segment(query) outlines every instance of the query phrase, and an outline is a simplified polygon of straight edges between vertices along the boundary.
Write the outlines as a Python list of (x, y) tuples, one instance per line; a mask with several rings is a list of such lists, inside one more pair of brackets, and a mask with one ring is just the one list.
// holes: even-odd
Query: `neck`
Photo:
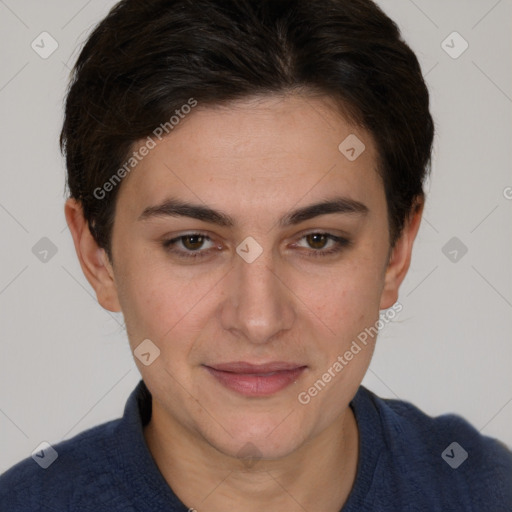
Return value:
[(326, 429), (285, 457), (271, 460), (255, 459), (240, 459), (223, 454), (198, 435), (176, 422), (169, 419), (153, 399), (153, 411), (151, 420), (143, 431), (150, 451), (163, 477), (183, 503), (199, 512), (223, 512), (236, 509), (251, 512), (266, 510), (284, 510), (291, 512), (309, 510), (320, 510), (328, 512), (339, 512), (347, 499), (356, 477), (359, 436), (355, 418), (350, 407)]

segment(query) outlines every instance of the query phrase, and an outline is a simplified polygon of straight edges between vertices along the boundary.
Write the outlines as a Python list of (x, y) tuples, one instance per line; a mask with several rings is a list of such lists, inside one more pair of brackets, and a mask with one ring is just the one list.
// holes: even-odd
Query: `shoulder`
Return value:
[[(492, 465), (502, 464), (510, 469), (512, 462), (512, 453), (506, 445), (496, 439), (482, 435), (477, 429), (461, 416), (454, 414), (445, 414), (437, 416), (430, 416), (416, 406), (406, 401), (391, 399), (382, 399), (373, 394), (373, 400), (385, 426), (387, 426), (387, 441), (391, 443), (406, 444), (415, 451), (422, 446), (430, 453), (430, 449), (441, 448), (437, 453), (442, 460), (449, 459), (453, 450), (457, 460), (447, 466), (454, 467), (459, 462), (460, 467), (470, 456), (480, 465), (487, 460), (492, 460)], [(468, 453), (466, 458), (463, 452), (454, 445), (445, 455), (445, 448), (455, 442)], [(411, 446), (410, 440), (422, 441), (421, 445)]]
[(446, 414), (435, 417), (430, 416), (417, 407), (406, 401), (380, 398), (364, 388), (366, 398), (377, 413), (383, 434), (384, 447), (380, 462), (388, 474), (397, 476), (395, 480), (403, 482), (415, 489), (415, 494), (425, 495), (425, 499), (444, 504), (458, 502), (458, 510), (488, 510), (490, 506), (495, 511), (512, 510), (512, 452), (505, 444), (493, 438), (482, 435), (478, 430), (462, 417), (454, 414)]
[(87, 430), (71, 439), (52, 445), (42, 445), (41, 449), (12, 467), (0, 476), (0, 509), (12, 512), (25, 511), (67, 510), (69, 504), (81, 502), (80, 495), (85, 495), (93, 489), (99, 499), (103, 494), (106, 500), (116, 476), (109, 463), (114, 438), (121, 420), (114, 420)]

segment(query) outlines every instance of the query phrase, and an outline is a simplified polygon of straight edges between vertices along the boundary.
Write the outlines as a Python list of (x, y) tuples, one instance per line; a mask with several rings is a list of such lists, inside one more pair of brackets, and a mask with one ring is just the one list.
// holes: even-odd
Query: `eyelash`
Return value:
[[(200, 232), (194, 232), (163, 241), (162, 245), (166, 251), (177, 255), (178, 257), (186, 259), (194, 259), (203, 258), (207, 256), (210, 250), (202, 251), (199, 249), (195, 251), (186, 250), (188, 251), (172, 249), (171, 247), (180, 241), (188, 237), (198, 236), (211, 241), (210, 237)], [(330, 240), (334, 241), (335, 245), (331, 249), (325, 250), (312, 250), (308, 251), (310, 256), (315, 257), (326, 257), (340, 252), (351, 245), (351, 241), (345, 238), (336, 236), (325, 232), (312, 232), (302, 236), (300, 240), (311, 235), (325, 235)]]

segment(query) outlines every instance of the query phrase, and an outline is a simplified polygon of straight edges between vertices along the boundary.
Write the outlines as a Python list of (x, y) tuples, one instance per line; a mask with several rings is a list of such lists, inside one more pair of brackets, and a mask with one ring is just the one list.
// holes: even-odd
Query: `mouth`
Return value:
[(274, 362), (263, 364), (253, 364), (245, 362), (231, 362), (208, 366), (204, 364), (204, 367), (220, 384), (229, 389), (245, 396), (256, 397), (270, 396), (286, 388), (298, 379), (308, 366), (293, 363), (281, 362)]

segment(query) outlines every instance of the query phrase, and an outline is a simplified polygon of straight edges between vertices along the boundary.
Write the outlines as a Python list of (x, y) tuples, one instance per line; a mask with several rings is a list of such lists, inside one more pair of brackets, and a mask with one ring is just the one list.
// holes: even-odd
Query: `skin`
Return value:
[[(132, 351), (145, 339), (151, 339), (161, 353), (149, 367), (134, 359), (153, 398), (153, 416), (144, 431), (148, 446), (166, 481), (186, 505), (201, 511), (319, 510), (339, 511), (354, 484), (358, 459), (358, 427), (349, 405), (369, 366), (375, 343), (374, 338), (306, 406), (298, 402), (298, 394), (313, 385), (350, 346), (359, 333), (379, 320), (379, 310), (391, 307), (397, 301), (399, 288), (409, 267), (413, 242), (420, 224), (423, 202), (419, 200), (392, 252), (390, 246), (386, 203), (382, 181), (376, 171), (376, 149), (369, 133), (348, 123), (327, 98), (292, 95), (246, 99), (222, 108), (197, 108), (149, 153), (122, 182), (116, 209), (112, 243), (113, 263), (92, 238), (78, 202), (69, 198), (64, 209), (82, 268), (104, 309), (123, 312)], [(234, 361), (260, 363), (283, 360), (308, 366), (299, 379), (286, 388), (268, 397), (247, 397), (223, 387), (202, 365)], [(159, 204), (170, 197), (218, 210), (234, 218), (233, 227), (182, 216), (161, 216), (138, 220), (145, 208)], [(340, 196), (365, 204), (367, 213), (328, 213), (283, 227), (277, 220), (294, 210)], [(198, 250), (208, 253), (202, 260), (184, 259), (162, 247), (163, 241), (196, 232), (207, 236), (203, 243), (184, 238), (171, 248), (182, 252)], [(349, 161), (337, 147), (350, 134), (355, 134), (367, 147), (355, 161)], [(249, 264), (235, 252), (238, 245), (250, 235), (264, 250), (256, 260)], [(324, 232), (349, 239), (351, 243), (336, 254), (316, 258), (312, 253), (337, 247), (333, 240), (305, 236)]]

